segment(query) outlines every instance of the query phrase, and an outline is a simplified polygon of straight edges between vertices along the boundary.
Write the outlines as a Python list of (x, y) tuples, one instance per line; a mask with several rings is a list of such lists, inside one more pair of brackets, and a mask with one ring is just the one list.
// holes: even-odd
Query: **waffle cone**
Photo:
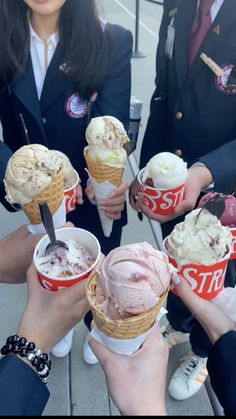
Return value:
[(124, 319), (114, 320), (109, 319), (95, 304), (94, 301), (95, 292), (97, 283), (96, 282), (96, 273), (92, 273), (89, 277), (87, 281), (86, 292), (88, 300), (91, 306), (93, 315), (94, 321), (97, 327), (105, 334), (110, 337), (121, 339), (131, 339), (136, 337), (144, 333), (150, 329), (155, 322), (158, 313), (161, 307), (164, 303), (168, 293), (169, 289), (168, 287), (160, 297), (157, 303), (150, 309), (138, 315), (129, 317)]
[(63, 199), (64, 195), (64, 170), (62, 166), (58, 172), (52, 177), (52, 181), (49, 186), (42, 191), (36, 196), (34, 197), (32, 201), (28, 204), (23, 205), (22, 207), (25, 213), (32, 224), (39, 224), (42, 222), (39, 207), (39, 201), (46, 201), (52, 214), (54, 214), (59, 207)]
[(107, 181), (111, 183), (116, 186), (120, 185), (122, 181), (124, 170), (124, 168), (118, 168), (106, 165), (107, 164), (99, 163), (91, 159), (88, 154), (88, 147), (84, 147), (84, 157), (86, 161), (87, 167), (90, 174), (98, 183), (106, 182)]

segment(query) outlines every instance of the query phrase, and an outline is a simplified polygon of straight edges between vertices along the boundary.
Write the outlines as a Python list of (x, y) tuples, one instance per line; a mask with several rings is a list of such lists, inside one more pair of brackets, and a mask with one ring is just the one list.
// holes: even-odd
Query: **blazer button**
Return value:
[(176, 116), (175, 114), (177, 120), (181, 120), (183, 116), (184, 115), (180, 112), (176, 112)]
[(179, 157), (183, 156), (182, 155), (182, 150), (180, 149), (176, 149), (175, 154)]
[(47, 119), (46, 118), (42, 118), (43, 125), (44, 124), (48, 123), (47, 122)]

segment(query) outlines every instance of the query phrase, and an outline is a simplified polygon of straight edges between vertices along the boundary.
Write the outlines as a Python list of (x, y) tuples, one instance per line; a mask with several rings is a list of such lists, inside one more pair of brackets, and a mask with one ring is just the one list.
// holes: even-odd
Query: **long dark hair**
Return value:
[[(59, 40), (59, 44), (63, 51), (65, 63), (67, 64), (66, 71), (67, 76), (73, 79), (77, 84), (77, 90), (82, 97), (87, 98), (101, 87), (108, 69), (109, 63), (109, 31), (102, 28), (94, 0), (66, 0), (61, 10), (58, 24)], [(6, 87), (12, 82), (16, 80), (24, 73), (28, 60), (30, 44), (29, 28), (27, 15), (28, 11), (28, 7), (23, 0), (0, 0), (0, 83), (1, 87)]]

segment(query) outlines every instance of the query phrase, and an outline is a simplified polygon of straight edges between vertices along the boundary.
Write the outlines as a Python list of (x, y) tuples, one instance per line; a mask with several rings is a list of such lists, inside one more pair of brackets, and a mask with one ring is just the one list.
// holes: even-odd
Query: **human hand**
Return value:
[(43, 234), (36, 234), (34, 235), (29, 232), (26, 225), (19, 228), (6, 236), (0, 240), (0, 281), (6, 283), (18, 283), (25, 282), (26, 278), (26, 272), (31, 263), (33, 255), (34, 249), (37, 243), (43, 236)]
[(139, 207), (137, 205), (138, 193), (142, 192), (141, 191), (141, 186), (139, 182), (137, 177), (136, 176), (130, 185), (129, 190), (129, 202), (132, 208), (136, 211), (140, 211)]
[(205, 330), (213, 344), (224, 334), (231, 330), (236, 330), (236, 325), (219, 307), (215, 305), (211, 302), (203, 299), (196, 295), (192, 290), (189, 284), (183, 277), (172, 274), (172, 282), (178, 295), (184, 303), (189, 309), (201, 324)]
[(80, 205), (83, 204), (84, 200), (83, 202), (83, 193), (82, 188), (80, 184), (80, 182), (79, 182), (76, 187), (76, 203)]
[(138, 193), (138, 199), (136, 202), (136, 208), (144, 214), (150, 219), (163, 223), (167, 222), (175, 218), (180, 216), (185, 213), (192, 210), (195, 206), (198, 198), (202, 189), (212, 183), (213, 179), (210, 171), (204, 166), (192, 166), (188, 171), (188, 176), (185, 187), (183, 200), (179, 204), (174, 210), (173, 214), (167, 215), (162, 215), (156, 214), (143, 204), (143, 193), (141, 192)]
[(166, 415), (165, 402), (165, 387), (168, 358), (168, 346), (163, 338), (158, 325), (155, 325), (153, 329), (139, 350), (131, 355), (119, 355), (113, 352), (91, 337), (89, 339), (89, 343), (105, 372), (108, 390), (114, 402), (120, 411), (122, 415), (128, 416), (149, 415)]
[(83, 280), (72, 286), (55, 292), (47, 290), (40, 285), (35, 267), (31, 265), (27, 273), (27, 280), (28, 292), (27, 301), (18, 326), (17, 335), (26, 337), (27, 341), (32, 341), (44, 352), (49, 353), (54, 345), (62, 339), (84, 316), (89, 309), (89, 305), (86, 296), (86, 281)]
[(120, 219), (122, 214), (121, 214), (124, 209), (125, 202), (126, 198), (126, 190), (127, 192), (129, 186), (127, 182), (123, 181), (122, 183), (111, 192), (109, 193), (107, 198), (103, 198), (98, 202), (98, 206), (100, 210), (104, 211), (105, 215), (112, 220), (116, 220)]

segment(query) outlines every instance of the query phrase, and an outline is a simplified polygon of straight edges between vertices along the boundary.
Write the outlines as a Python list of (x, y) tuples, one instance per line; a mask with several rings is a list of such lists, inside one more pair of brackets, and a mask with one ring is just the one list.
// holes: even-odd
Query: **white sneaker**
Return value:
[(83, 348), (83, 358), (85, 362), (85, 363), (93, 365), (93, 364), (97, 364), (99, 362), (91, 348), (89, 344), (88, 343), (88, 339), (90, 334), (88, 333), (85, 339), (85, 340)]
[(192, 353), (182, 359), (180, 365), (175, 372), (170, 382), (168, 390), (170, 395), (177, 400), (184, 400), (194, 395), (201, 387), (203, 385), (208, 374), (206, 367), (207, 358), (202, 358), (196, 355), (192, 351)]
[(185, 333), (178, 331), (174, 330), (170, 324), (171, 323), (166, 323), (165, 325), (161, 327), (161, 331), (163, 336), (168, 344), (170, 348), (181, 343), (184, 343), (189, 341), (189, 333)]
[(69, 354), (69, 353), (71, 350), (73, 341), (73, 337), (74, 329), (72, 329), (65, 337), (54, 346), (51, 352), (56, 357), (64, 357)]

